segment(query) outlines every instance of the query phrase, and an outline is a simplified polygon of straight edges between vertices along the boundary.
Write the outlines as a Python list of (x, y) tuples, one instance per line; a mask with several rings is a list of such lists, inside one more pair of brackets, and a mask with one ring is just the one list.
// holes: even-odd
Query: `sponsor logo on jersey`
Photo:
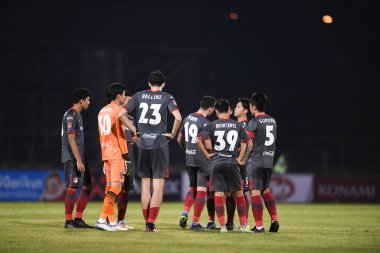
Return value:
[(221, 153), (217, 153), (218, 156), (223, 157), (231, 158), (233, 156), (231, 155)]
[(142, 136), (142, 138), (153, 139), (155, 139), (157, 136), (157, 134), (153, 133), (151, 133), (147, 134), (149, 133), (144, 133)]
[(263, 156), (272, 156), (273, 158), (274, 154), (274, 151), (264, 151), (263, 154)]
[(73, 117), (72, 116), (68, 116), (67, 119), (68, 120), (73, 120)]
[(267, 118), (265, 119), (259, 119), (259, 121), (261, 124), (266, 123), (275, 123), (277, 122), (273, 119), (271, 118)]
[(198, 121), (198, 118), (190, 115), (189, 117), (188, 115), (188, 119), (191, 121)]
[(192, 150), (186, 149), (185, 153), (188, 155), (196, 155), (196, 150)]

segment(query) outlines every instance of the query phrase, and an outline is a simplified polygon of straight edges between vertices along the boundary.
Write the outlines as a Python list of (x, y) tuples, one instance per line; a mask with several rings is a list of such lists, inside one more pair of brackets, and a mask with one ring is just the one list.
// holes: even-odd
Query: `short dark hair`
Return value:
[(151, 72), (148, 77), (148, 81), (151, 85), (156, 86), (161, 86), (165, 81), (166, 83), (166, 78), (164, 74), (159, 70), (158, 70)]
[(247, 98), (239, 98), (238, 100), (238, 104), (240, 102), (242, 105), (244, 109), (248, 110), (249, 113), (250, 107), (250, 100)]
[(75, 90), (74, 88), (73, 95), (73, 101), (74, 103), (78, 103), (81, 99), (86, 99), (86, 98), (91, 96), (91, 95), (90, 91), (86, 88), (76, 88)]
[(110, 84), (107, 90), (107, 97), (111, 100), (115, 100), (117, 96), (118, 95), (122, 95), (125, 90), (126, 86), (120, 83), (116, 82), (114, 83)]
[(210, 96), (205, 96), (201, 99), (200, 104), (200, 108), (203, 108), (201, 109), (206, 110), (212, 107), (215, 107), (216, 99), (214, 97)]
[(215, 110), (216, 110), (220, 113), (224, 113), (229, 111), (230, 107), (231, 109), (232, 107), (230, 103), (227, 99), (219, 99), (218, 101), (217, 99), (215, 106)]
[(130, 91), (127, 91), (126, 89), (125, 95), (129, 97), (132, 97), (133, 95), (134, 94)]
[(253, 93), (250, 99), (250, 103), (256, 107), (259, 112), (265, 112), (268, 101), (268, 100), (267, 96), (264, 93), (258, 92), (254, 93)]

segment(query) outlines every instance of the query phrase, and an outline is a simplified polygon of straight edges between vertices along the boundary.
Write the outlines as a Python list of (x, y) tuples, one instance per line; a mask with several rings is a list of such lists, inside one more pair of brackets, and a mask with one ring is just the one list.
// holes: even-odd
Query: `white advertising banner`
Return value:
[(275, 197), (276, 201), (281, 202), (287, 202), (300, 203), (313, 202), (313, 174), (285, 174), (283, 175), (272, 175), (272, 179), (270, 185), (271, 191)]

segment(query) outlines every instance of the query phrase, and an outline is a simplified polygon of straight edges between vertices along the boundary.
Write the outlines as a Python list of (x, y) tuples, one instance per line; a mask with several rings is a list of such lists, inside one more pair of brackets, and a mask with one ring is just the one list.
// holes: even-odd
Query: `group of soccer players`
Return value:
[[(203, 97), (200, 102), (200, 108), (183, 120), (174, 97), (163, 91), (166, 79), (162, 72), (154, 71), (148, 75), (148, 84), (150, 89), (139, 92), (133, 95), (126, 93), (126, 87), (119, 83), (112, 83), (107, 90), (107, 96), (111, 102), (100, 110), (98, 117), (98, 126), (104, 173), (107, 181), (103, 206), (94, 228), (107, 231), (129, 230), (133, 228), (125, 224), (124, 218), (128, 202), (128, 191), (133, 189), (135, 167), (138, 168), (138, 176), (142, 178), (141, 206), (147, 232), (159, 232), (155, 224), (162, 202), (165, 179), (169, 177), (169, 157), (168, 142), (178, 135), (177, 140), (186, 155), (186, 165), (190, 182), (189, 190), (186, 197), (184, 210), (181, 215), (179, 225), (186, 228), (190, 209), (194, 204), (194, 212), (190, 230), (216, 229), (215, 216), (216, 212), (220, 227), (220, 232), (224, 233), (230, 230), (259, 233), (264, 232), (263, 217), (263, 199), (271, 217), (270, 232), (277, 232), (279, 227), (275, 202), (269, 188), (275, 150), (276, 128), (276, 121), (265, 113), (267, 98), (263, 93), (254, 93), (250, 99), (239, 99), (234, 111), (231, 104), (225, 99), (217, 100), (210, 96)], [(91, 190), (91, 176), (84, 153), (84, 132), (81, 111), (87, 109), (90, 103), (90, 92), (84, 88), (74, 89), (74, 104), (64, 115), (62, 123), (62, 162), (64, 166), (67, 192), (65, 202), (65, 211), (66, 217), (65, 228), (93, 228), (81, 218), (88, 201)], [(246, 192), (250, 193), (253, 214), (256, 226), (250, 231), (248, 224), (249, 204)], [(203, 210), (207, 200), (209, 223), (204, 228), (199, 222)], [(171, 132), (167, 132), (167, 110), (175, 117)], [(76, 207), (76, 214), (73, 220), (73, 213), (77, 188), (82, 188)], [(137, 144), (138, 152), (137, 167), (133, 157), (133, 144)], [(239, 218), (240, 228), (234, 226), (234, 216), (236, 208)], [(207, 118), (216, 112), (217, 120), (210, 122)], [(128, 114), (136, 110), (137, 126), (133, 117)], [(118, 208), (118, 218), (115, 218), (115, 202)], [(255, 117), (248, 123), (249, 112)], [(227, 223), (224, 216), (226, 202), (227, 208)], [(230, 118), (233, 112), (238, 121)]]

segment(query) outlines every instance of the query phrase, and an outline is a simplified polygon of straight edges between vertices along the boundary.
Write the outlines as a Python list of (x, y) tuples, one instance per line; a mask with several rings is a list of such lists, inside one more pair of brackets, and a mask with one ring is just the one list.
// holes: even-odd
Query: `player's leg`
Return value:
[(227, 187), (226, 177), (225, 172), (225, 168), (223, 164), (215, 164), (217, 165), (212, 165), (211, 174), (211, 178), (213, 189), (215, 192), (215, 209), (218, 219), (220, 226), (220, 232), (222, 233), (227, 232), (227, 230), (225, 224), (225, 216), (224, 212), (225, 208), (224, 209), (225, 201), (225, 195), (224, 193)]
[(226, 224), (227, 230), (236, 230), (235, 224), (234, 223), (234, 219), (236, 208), (236, 201), (234, 196), (230, 193), (226, 194), (226, 204), (227, 220)]
[(74, 221), (75, 226), (79, 228), (93, 228), (93, 227), (85, 223), (86, 222), (82, 219), (83, 213), (86, 208), (91, 193), (92, 187), (91, 172), (89, 167), (87, 161), (85, 161), (85, 172), (81, 173), (83, 178), (79, 181), (82, 181), (83, 187), (82, 187), (80, 195), (79, 195), (76, 207), (76, 213)]
[(208, 218), (208, 222), (206, 226), (207, 229), (216, 229), (215, 220), (215, 197), (214, 192), (212, 189), (212, 184), (210, 180), (208, 180), (207, 185), (207, 208)]
[(162, 148), (158, 149), (151, 150), (150, 157), (151, 162), (152, 166), (153, 190), (153, 194), (150, 203), (149, 214), (149, 218), (147, 223), (147, 227), (146, 232), (156, 232), (160, 231), (155, 227), (155, 222), (159, 212), (162, 203), (165, 179), (169, 177), (169, 153), (168, 146)]
[(209, 176), (209, 172), (207, 168), (199, 167), (196, 168), (197, 191), (196, 198), (194, 202), (194, 212), (193, 217), (192, 224), (189, 229), (201, 230), (205, 229), (201, 226), (199, 221), (203, 210), (205, 205), (207, 193), (207, 179)]
[(163, 196), (163, 191), (164, 187), (165, 179), (161, 178), (157, 179), (158, 178), (153, 178), (153, 194), (150, 203), (149, 213), (149, 217), (148, 221), (146, 225), (149, 230), (149, 232), (154, 232), (158, 229), (155, 228), (155, 222), (159, 213), (162, 202)]
[[(125, 230), (118, 226), (115, 218), (114, 211), (114, 205), (117, 197), (121, 191), (122, 185), (124, 181), (125, 165), (123, 159), (119, 159), (115, 160), (110, 160), (106, 162), (107, 166), (106, 167), (106, 174), (107, 182), (110, 187), (104, 199), (103, 206), (100, 216), (95, 226), (96, 229), (104, 230), (108, 231)], [(109, 221), (109, 225), (107, 224), (106, 219)]]
[(141, 185), (141, 203), (143, 216), (146, 223), (148, 222), (149, 216), (150, 205), (151, 197), (151, 178), (142, 178)]
[(77, 187), (76, 185), (78, 180), (77, 177), (75, 177), (77, 169), (76, 166), (76, 162), (71, 160), (72, 161), (68, 161), (63, 164), (65, 177), (66, 190), (65, 205), (65, 215), (66, 219), (64, 227), (67, 228), (75, 228), (73, 221), (72, 213), (73, 213), (75, 202), (75, 198), (77, 191)]
[(243, 186), (239, 167), (233, 164), (232, 164), (230, 165), (229, 165), (228, 169), (225, 170), (227, 183), (227, 187), (226, 191), (231, 192), (233, 192), (232, 196), (234, 197), (237, 204), (237, 208), (240, 224), (240, 231), (243, 232), (250, 232), (248, 226), (247, 227), (246, 214), (246, 205), (242, 190)]
[(280, 226), (278, 220), (277, 212), (276, 207), (275, 200), (272, 194), (271, 194), (269, 186), (270, 186), (270, 182), (272, 171), (273, 170), (269, 168), (265, 168), (264, 171), (263, 176), (264, 174), (263, 181), (263, 186), (264, 190), (262, 195), (266, 208), (268, 211), (270, 215), (271, 219), (271, 225), (269, 231), (270, 232), (276, 232), (278, 231)]
[(151, 150), (147, 150), (139, 148), (138, 149), (138, 176), (141, 177), (141, 201), (142, 213), (145, 221), (147, 224), (149, 217), (149, 210), (151, 198), (151, 187), (152, 169), (151, 160), (150, 156)]
[(190, 210), (194, 202), (195, 197), (196, 193), (196, 188), (197, 172), (196, 167), (188, 166), (186, 166), (189, 178), (189, 189), (186, 195), (186, 196), (184, 204), (184, 209), (180, 217), (179, 226), (183, 228), (186, 228), (187, 224), (188, 216)]
[(255, 220), (255, 227), (251, 230), (257, 233), (264, 232), (263, 219), (263, 206), (262, 199), (260, 194), (262, 189), (262, 171), (260, 167), (255, 166), (251, 160), (249, 160), (247, 166), (246, 170), (247, 168), (248, 185), (250, 192), (251, 199), (252, 205), (252, 213)]
[(241, 167), (242, 166), (238, 166), (240, 167), (240, 172), (242, 180), (242, 188), (244, 196), (246, 203), (246, 215), (247, 223), (248, 225), (249, 209), (249, 202), (247, 194), (249, 194), (248, 180), (245, 166)]

